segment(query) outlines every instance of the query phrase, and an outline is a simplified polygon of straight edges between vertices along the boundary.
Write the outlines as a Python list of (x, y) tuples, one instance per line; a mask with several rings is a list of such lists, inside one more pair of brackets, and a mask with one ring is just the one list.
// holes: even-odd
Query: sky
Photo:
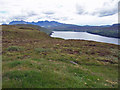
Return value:
[(57, 21), (63, 23), (81, 25), (111, 25), (115, 23), (118, 23), (118, 3), (120, 0), (0, 0), (0, 24), (6, 23), (7, 24), (12, 21), (18, 21), (22, 20), (30, 22), (45, 21), (45, 20), (52, 21)]

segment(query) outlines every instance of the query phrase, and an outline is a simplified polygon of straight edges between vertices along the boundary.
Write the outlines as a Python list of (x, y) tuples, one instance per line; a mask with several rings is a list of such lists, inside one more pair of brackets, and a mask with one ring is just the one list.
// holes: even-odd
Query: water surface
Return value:
[(120, 45), (118, 42), (120, 39), (116, 38), (107, 37), (99, 35), (92, 34), (85, 32), (80, 32), (66, 31), (53, 31), (52, 35), (50, 36), (52, 37), (56, 37), (66, 39), (76, 39), (85, 40), (89, 40), (93, 41), (102, 42), (114, 44), (119, 44)]

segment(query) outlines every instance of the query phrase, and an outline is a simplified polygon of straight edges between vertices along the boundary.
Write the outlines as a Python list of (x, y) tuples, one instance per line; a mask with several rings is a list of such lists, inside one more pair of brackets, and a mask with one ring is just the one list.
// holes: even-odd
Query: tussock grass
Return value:
[(42, 48), (35, 48), (35, 51), (38, 53), (46, 52), (50, 52), (51, 50), (50, 49)]
[(11, 46), (6, 49), (9, 51), (22, 51), (24, 49), (22, 47), (16, 46)]

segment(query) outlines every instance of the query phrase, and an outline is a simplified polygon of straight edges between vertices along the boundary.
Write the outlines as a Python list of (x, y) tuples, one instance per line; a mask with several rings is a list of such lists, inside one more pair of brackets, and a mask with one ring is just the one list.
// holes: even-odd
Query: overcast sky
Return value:
[(63, 23), (73, 24), (82, 25), (104, 25), (118, 23), (118, 3), (120, 0), (0, 0), (0, 24), (4, 23), (8, 23), (14, 20), (21, 20), (28, 21), (30, 22), (35, 21), (35, 22), (43, 20), (56, 21)]

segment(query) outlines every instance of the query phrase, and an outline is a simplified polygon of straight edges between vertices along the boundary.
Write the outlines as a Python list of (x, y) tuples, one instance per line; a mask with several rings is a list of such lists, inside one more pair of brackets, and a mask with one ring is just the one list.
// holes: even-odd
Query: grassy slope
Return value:
[(28, 24), (17, 24), (14, 26), (19, 26), (19, 28), (24, 29), (28, 29), (26, 28), (33, 30), (31, 29), (36, 29), (43, 32), (47, 33), (48, 35), (51, 34), (52, 30), (41, 27), (36, 25)]
[(2, 60), (3, 68), (3, 88), (15, 88), (19, 87), (24, 88), (56, 88), (84, 88), (82, 87), (91, 88), (99, 88), (108, 87), (113, 88), (118, 86), (117, 80), (118, 78), (118, 47), (117, 45), (101, 43), (89, 41), (79, 40), (65, 40), (52, 38), (50, 37), (46, 34), (37, 30), (29, 30), (25, 29), (23, 30), (16, 26), (3, 26), (3, 62)]
[(118, 31), (119, 30), (95, 30), (91, 31), (88, 31), (88, 33), (90, 33), (100, 35), (108, 37), (119, 38), (120, 38)]

